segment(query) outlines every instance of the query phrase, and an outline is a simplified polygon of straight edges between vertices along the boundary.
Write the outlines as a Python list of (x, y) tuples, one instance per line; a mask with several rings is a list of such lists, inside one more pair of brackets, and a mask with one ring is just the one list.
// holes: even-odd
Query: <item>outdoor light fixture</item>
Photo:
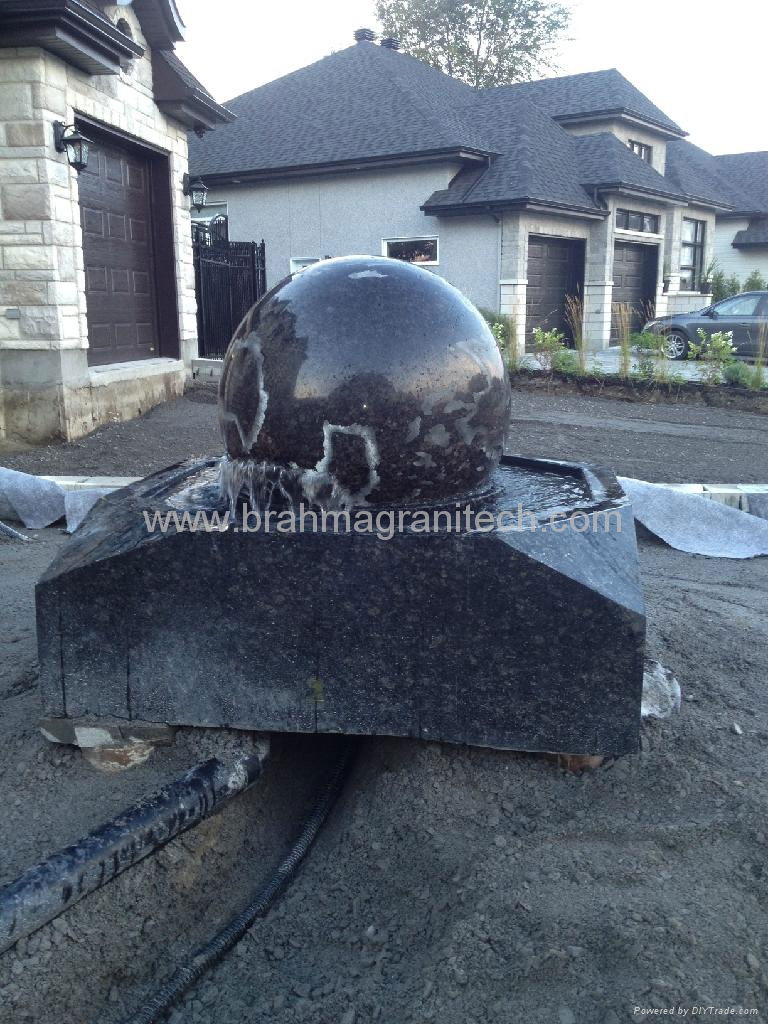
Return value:
[(69, 164), (79, 173), (87, 166), (89, 154), (89, 147), (92, 141), (81, 134), (74, 125), (66, 125), (60, 121), (55, 121), (53, 125), (55, 146), (56, 152), (66, 152)]
[(191, 197), (191, 204), (199, 213), (206, 204), (208, 188), (205, 184), (199, 177), (191, 182), (188, 174), (185, 174), (183, 180), (183, 194)]

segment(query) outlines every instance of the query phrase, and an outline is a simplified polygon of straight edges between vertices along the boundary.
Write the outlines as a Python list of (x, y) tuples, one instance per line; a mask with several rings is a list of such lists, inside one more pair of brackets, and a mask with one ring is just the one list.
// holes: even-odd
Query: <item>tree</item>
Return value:
[(397, 37), (403, 50), (427, 64), (463, 81), (477, 89), (527, 80), (552, 68), (551, 57), (559, 37), (568, 24), (569, 14), (565, 7), (553, 0), (377, 0), (376, 12), (383, 29), (383, 35)]

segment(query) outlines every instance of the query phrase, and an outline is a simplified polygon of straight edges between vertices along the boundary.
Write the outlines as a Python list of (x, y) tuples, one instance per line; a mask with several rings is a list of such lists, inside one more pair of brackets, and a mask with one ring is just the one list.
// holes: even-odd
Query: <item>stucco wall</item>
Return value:
[(734, 248), (731, 243), (737, 231), (746, 229), (750, 223), (747, 218), (729, 220), (721, 220), (716, 225), (714, 236), (714, 254), (719, 269), (729, 276), (735, 274), (742, 283), (754, 270), (758, 270), (764, 277), (768, 277), (768, 247), (743, 249)]
[[(0, 49), (0, 362), (0, 394), (0, 435), (31, 440), (81, 436), (103, 420), (105, 405), (91, 398), (97, 382), (87, 364), (86, 301), (77, 175), (53, 145), (53, 120), (71, 123), (78, 114), (89, 117), (169, 153), (172, 195), (177, 295), (182, 358), (188, 362), (196, 353), (195, 297), (188, 205), (180, 185), (188, 164), (185, 127), (165, 117), (153, 102), (151, 55), (132, 7), (105, 7), (107, 17), (127, 19), (135, 39), (147, 52), (118, 75), (89, 76), (39, 48)], [(146, 409), (151, 405), (161, 377), (163, 395), (170, 380), (178, 391), (180, 361), (147, 359)], [(109, 417), (120, 416), (119, 401), (110, 406)], [(23, 401), (25, 392), (31, 395), (26, 405), (38, 409), (33, 417)], [(135, 401), (124, 415), (135, 415)]]
[(446, 187), (459, 167), (455, 163), (380, 171), (366, 171), (252, 185), (210, 189), (209, 202), (227, 202), (230, 238), (237, 240), (266, 240), (267, 285), (271, 287), (290, 272), (290, 259), (356, 254), (381, 255), (384, 238), (437, 236), (439, 241), (439, 265), (428, 267), (456, 286), (478, 305), (498, 308), (498, 224), (492, 217), (435, 218), (426, 216), (419, 208), (433, 191)]

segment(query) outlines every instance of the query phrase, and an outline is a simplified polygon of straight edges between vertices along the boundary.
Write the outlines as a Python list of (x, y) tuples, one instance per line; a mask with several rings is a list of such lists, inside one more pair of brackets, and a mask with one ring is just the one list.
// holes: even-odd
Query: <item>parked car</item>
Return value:
[(758, 352), (762, 336), (764, 347), (768, 348), (768, 291), (753, 291), (732, 296), (697, 311), (654, 318), (645, 324), (642, 330), (665, 336), (668, 358), (679, 360), (688, 357), (690, 341), (700, 343), (699, 328), (708, 334), (721, 331), (733, 331), (733, 343), (739, 357), (754, 357)]

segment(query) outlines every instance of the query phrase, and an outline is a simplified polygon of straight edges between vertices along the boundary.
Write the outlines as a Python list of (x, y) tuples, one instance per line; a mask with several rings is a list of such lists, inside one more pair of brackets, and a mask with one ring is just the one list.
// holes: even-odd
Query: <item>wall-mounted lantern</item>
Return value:
[(190, 176), (185, 174), (183, 180), (183, 194), (191, 197), (191, 205), (199, 212), (206, 206), (208, 188), (202, 180), (198, 177), (194, 181), (190, 181)]
[(66, 125), (60, 121), (53, 121), (55, 148), (57, 152), (65, 152), (70, 166), (80, 173), (87, 166), (89, 154), (89, 147), (92, 141), (81, 134), (74, 125)]

